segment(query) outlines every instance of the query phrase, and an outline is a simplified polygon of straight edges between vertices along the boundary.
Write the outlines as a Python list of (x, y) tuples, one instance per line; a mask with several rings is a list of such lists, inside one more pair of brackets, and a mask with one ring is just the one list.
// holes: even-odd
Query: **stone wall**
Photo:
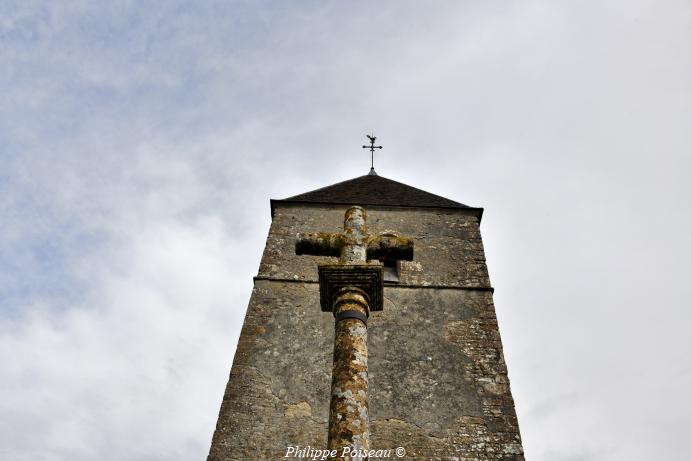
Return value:
[[(401, 285), (440, 285), (460, 287), (490, 287), (477, 217), (464, 214), (459, 210), (407, 209), (384, 209), (376, 207), (366, 207), (368, 229), (373, 235), (392, 231), (415, 239), (415, 257), (413, 262), (402, 262)], [(297, 233), (311, 231), (342, 232), (345, 206), (293, 206), (277, 206), (258, 275), (262, 277), (281, 278), (295, 280), (317, 280), (316, 264), (335, 260), (329, 258), (319, 258), (295, 255), (295, 238)]]
[[(415, 261), (401, 265), (401, 282), (385, 286), (384, 311), (373, 313), (369, 320), (371, 446), (375, 449), (405, 447), (407, 459), (462, 460), (523, 460), (522, 449), (492, 298), (477, 218), (458, 211), (388, 209), (367, 207), (370, 233), (393, 231), (415, 238)], [(244, 323), (208, 460), (283, 459), (287, 445), (326, 448), (334, 326), (332, 314), (320, 312), (316, 265), (331, 259), (294, 255), (295, 234), (302, 231), (341, 231), (345, 207), (292, 206), (277, 207)]]

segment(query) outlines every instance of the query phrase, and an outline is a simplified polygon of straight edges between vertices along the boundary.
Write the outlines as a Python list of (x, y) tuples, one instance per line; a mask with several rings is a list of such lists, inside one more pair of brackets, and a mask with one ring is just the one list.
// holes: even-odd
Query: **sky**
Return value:
[(405, 1), (64, 1), (0, 0), (0, 458), (10, 460), (189, 460), (206, 458), (242, 322), (270, 222), (269, 199), (286, 197), (365, 174), (369, 168), (369, 153), (360, 148), (371, 131), (385, 148), (374, 155), (378, 174), (486, 210), (481, 226), (508, 368), (527, 460), (541, 461), (682, 459), (691, 425), (691, 314), (688, 310), (691, 212), (691, 3), (684, 1), (523, 1), (519, 2)]

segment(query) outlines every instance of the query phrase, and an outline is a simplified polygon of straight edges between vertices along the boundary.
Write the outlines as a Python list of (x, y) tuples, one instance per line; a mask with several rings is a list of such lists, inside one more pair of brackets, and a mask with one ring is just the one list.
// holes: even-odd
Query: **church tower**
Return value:
[[(334, 404), (338, 396), (346, 393), (337, 382), (339, 325), (352, 332), (364, 330), (364, 372), (363, 390), (355, 392), (367, 399), (362, 422), (367, 425), (365, 447), (377, 451), (369, 459), (460, 460), (523, 460), (523, 451), (506, 368), (479, 227), (483, 211), (377, 175), (372, 168), (370, 174), (282, 200), (271, 200), (272, 222), (244, 322), (210, 450), (208, 461), (245, 460), (312, 459), (316, 449), (325, 450), (333, 443), (332, 425), (343, 421)], [(368, 277), (368, 286), (352, 284), (351, 307), (337, 312), (343, 289), (333, 277), (344, 277), (335, 262), (343, 262), (355, 219), (362, 219), (364, 242), (360, 242), (361, 260), (354, 266), (360, 281)]]

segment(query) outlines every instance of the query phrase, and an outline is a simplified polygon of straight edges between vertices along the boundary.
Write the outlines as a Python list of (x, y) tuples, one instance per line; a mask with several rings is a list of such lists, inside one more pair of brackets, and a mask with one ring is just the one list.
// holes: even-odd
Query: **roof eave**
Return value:
[[(447, 206), (421, 206), (399, 205), (389, 205), (361, 203), (359, 205), (367, 207), (371, 207), (411, 209), (437, 209), (461, 212), (478, 218), (478, 224), (481, 222), (484, 210), (484, 208), (472, 207), (467, 206), (463, 207)], [(276, 204), (295, 205), (326, 205), (341, 206), (348, 205), (345, 203), (339, 203), (320, 201), (311, 201), (280, 199), (270, 199), (271, 217), (273, 220), (275, 213)]]

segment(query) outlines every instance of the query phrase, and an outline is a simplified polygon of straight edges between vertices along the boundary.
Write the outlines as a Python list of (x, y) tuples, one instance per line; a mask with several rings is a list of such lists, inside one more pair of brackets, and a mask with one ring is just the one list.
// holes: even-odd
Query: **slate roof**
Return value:
[(280, 200), (271, 200), (272, 217), (275, 203), (305, 203), (320, 204), (373, 205), (399, 207), (447, 208), (456, 209), (464, 209), (477, 211), (480, 218), (483, 209), (470, 207), (466, 205), (372, 173), (369, 174)]

